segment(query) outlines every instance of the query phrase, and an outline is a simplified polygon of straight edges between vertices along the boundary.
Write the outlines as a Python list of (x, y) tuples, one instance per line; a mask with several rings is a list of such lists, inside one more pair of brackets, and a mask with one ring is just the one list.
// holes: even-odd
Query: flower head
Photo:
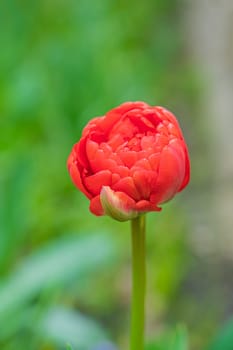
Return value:
[(109, 215), (118, 220), (123, 221), (134, 218), (143, 213), (151, 211), (161, 211), (159, 205), (173, 198), (176, 193), (181, 191), (188, 184), (190, 175), (190, 165), (188, 151), (179, 125), (174, 115), (163, 107), (152, 107), (142, 102), (127, 102), (107, 112), (105, 116), (94, 118), (84, 128), (80, 141), (75, 144), (68, 159), (68, 170), (74, 183), (90, 200), (90, 211), (96, 215)]

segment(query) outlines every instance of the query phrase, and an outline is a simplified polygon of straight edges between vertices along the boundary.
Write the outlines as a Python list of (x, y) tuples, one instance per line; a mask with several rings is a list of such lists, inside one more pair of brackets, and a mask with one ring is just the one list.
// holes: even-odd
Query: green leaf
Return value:
[(220, 331), (217, 335), (213, 341), (207, 349), (208, 350), (233, 350), (233, 319), (231, 319)]

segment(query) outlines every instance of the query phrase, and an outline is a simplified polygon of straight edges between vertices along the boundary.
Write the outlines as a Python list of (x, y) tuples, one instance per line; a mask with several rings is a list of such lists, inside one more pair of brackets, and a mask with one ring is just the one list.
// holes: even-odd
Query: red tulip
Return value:
[(176, 193), (181, 191), (188, 184), (190, 176), (190, 165), (188, 151), (179, 125), (174, 115), (163, 107), (152, 107), (142, 102), (127, 102), (107, 112), (105, 116), (95, 118), (90, 121), (84, 129), (80, 141), (75, 144), (68, 159), (68, 170), (74, 183), (90, 200), (90, 211), (96, 215), (109, 215), (118, 220), (123, 221), (132, 219), (143, 213), (151, 211), (161, 211), (159, 205), (173, 198)]

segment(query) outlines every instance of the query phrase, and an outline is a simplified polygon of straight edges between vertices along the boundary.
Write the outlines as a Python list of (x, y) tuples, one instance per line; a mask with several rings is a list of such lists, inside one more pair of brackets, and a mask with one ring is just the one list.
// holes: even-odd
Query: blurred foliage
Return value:
[(232, 350), (233, 348), (233, 319), (230, 319), (223, 327), (215, 337), (213, 341), (211, 342), (210, 346), (207, 347), (207, 350)]
[(104, 334), (94, 322), (89, 320), (74, 310), (70, 310), (69, 303), (64, 301), (66, 306), (62, 307), (55, 306), (52, 308), (48, 306), (52, 303), (56, 303), (57, 299), (62, 292), (68, 297), (70, 289), (74, 283), (79, 284), (95, 272), (105, 269), (111, 270), (111, 265), (115, 258), (114, 247), (112, 242), (107, 236), (100, 233), (94, 235), (90, 233), (88, 235), (68, 234), (64, 237), (57, 239), (53, 242), (48, 244), (44, 247), (39, 248), (26, 258), (1, 282), (0, 289), (0, 325), (1, 329), (0, 338), (0, 344), (17, 334), (17, 347), (21, 344), (22, 348), (28, 344), (28, 337), (25, 337), (26, 333), (31, 334), (31, 339), (35, 338), (37, 343), (48, 338), (63, 346), (68, 340), (73, 342), (80, 349), (89, 349), (91, 345), (94, 346), (97, 341), (102, 341), (107, 338)]
[(183, 327), (179, 326), (175, 330), (168, 332), (164, 334), (158, 339), (153, 343), (148, 345), (146, 349), (147, 350), (188, 350), (188, 344), (187, 333), (185, 329)]
[[(188, 119), (183, 116), (190, 113), (199, 97), (199, 78), (184, 48), (184, 35), (180, 20), (182, 4), (181, 0), (134, 1), (54, 0), (11, 0), (0, 2), (0, 40), (1, 44), (0, 67), (0, 274), (0, 345), (3, 350), (39, 349), (44, 350), (63, 349), (70, 344), (74, 349), (93, 350), (115, 349), (113, 341), (122, 348), (127, 342), (130, 294), (130, 238), (127, 225), (114, 222), (107, 218), (95, 218), (89, 213), (87, 200), (72, 185), (66, 170), (66, 160), (73, 144), (79, 138), (82, 128), (88, 120), (127, 100), (144, 100), (154, 105), (164, 105), (178, 114), (189, 143), (192, 137)], [(148, 215), (148, 326), (149, 338), (154, 338), (166, 322), (173, 325), (181, 320), (191, 326), (195, 321), (193, 317), (190, 321), (188, 311), (193, 302), (182, 288), (192, 262), (187, 241), (188, 221), (178, 206), (178, 202), (167, 205), (163, 212)], [(186, 350), (186, 339), (181, 331), (175, 338), (174, 350)], [(191, 345), (196, 343), (196, 333), (190, 336)], [(216, 315), (212, 309), (213, 330)], [(179, 312), (174, 308), (174, 304), (179, 305)], [(162, 349), (155, 344), (153, 350)], [(107, 237), (103, 235), (103, 231), (109, 232)], [(197, 300), (194, 305), (200, 311)], [(204, 336), (202, 344), (208, 342)]]

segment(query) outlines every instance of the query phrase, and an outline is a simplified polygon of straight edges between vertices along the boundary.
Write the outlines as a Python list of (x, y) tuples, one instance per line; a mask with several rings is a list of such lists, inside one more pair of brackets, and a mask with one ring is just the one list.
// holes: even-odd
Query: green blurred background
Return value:
[[(189, 335), (189, 349), (208, 349), (218, 329), (230, 316), (232, 308), (231, 255), (224, 247), (233, 245), (228, 242), (219, 250), (218, 233), (209, 226), (215, 216), (208, 208), (213, 208), (215, 183), (215, 160), (212, 151), (214, 139), (207, 111), (208, 90), (213, 82), (199, 60), (198, 45), (191, 36), (199, 26), (192, 18), (192, 5), (196, 1), (164, 0), (135, 1), (91, 0), (43, 0), (39, 1), (9, 0), (0, 3), (0, 214), (0, 347), (4, 350), (43, 350), (64, 349), (69, 342), (76, 350), (107, 350), (128, 348), (130, 289), (130, 239), (128, 223), (118, 223), (108, 218), (96, 218), (89, 213), (87, 199), (73, 187), (67, 172), (66, 161), (73, 144), (79, 139), (82, 129), (88, 120), (127, 100), (142, 100), (154, 105), (163, 105), (174, 112), (180, 120), (190, 151), (192, 162), (192, 180), (189, 187), (171, 203), (165, 205), (162, 212), (147, 215), (147, 259), (148, 277), (147, 300), (147, 328), (148, 349), (160, 350), (164, 339), (180, 324), (185, 326)], [(220, 347), (215, 349), (233, 349)]]

